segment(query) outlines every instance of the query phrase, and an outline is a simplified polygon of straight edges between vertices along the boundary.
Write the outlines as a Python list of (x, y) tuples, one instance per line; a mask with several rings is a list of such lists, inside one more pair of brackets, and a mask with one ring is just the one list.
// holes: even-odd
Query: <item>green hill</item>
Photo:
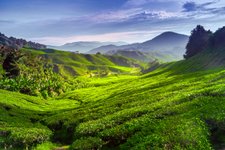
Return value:
[[(36, 49), (23, 48), (22, 51), (26, 53), (30, 52), (38, 56), (42, 56), (52, 61), (54, 69), (58, 74), (53, 73), (51, 67), (45, 66), (45, 63), (36, 66), (32, 64), (38, 61), (37, 57), (29, 62), (31, 57), (24, 57), (23, 61), (17, 61), (28, 65), (23, 67), (18, 78), (11, 76), (2, 77), (0, 81), (1, 85), (6, 89), (14, 87), (19, 91), (33, 95), (37, 92), (36, 97), (8, 91), (0, 89), (0, 149), (14, 149), (18, 150), (27, 149), (42, 150), (63, 149), (80, 150), (101, 149), (105, 150), (116, 149), (132, 150), (141, 149), (163, 149), (168, 150), (175, 149), (179, 150), (184, 149), (204, 149), (208, 150), (225, 148), (225, 119), (225, 101), (224, 97), (225, 93), (225, 54), (222, 45), (215, 44), (224, 38), (214, 33), (211, 36), (203, 34), (202, 44), (195, 41), (196, 37), (187, 44), (192, 46), (188, 48), (185, 56), (186, 60), (161, 64), (154, 62), (150, 64), (150, 68), (142, 70), (146, 74), (140, 74), (140, 69), (146, 67), (146, 64), (121, 56), (108, 56), (100, 54), (91, 55), (66, 52), (50, 49), (34, 50)], [(75, 76), (77, 77), (69, 80), (62, 77), (70, 77)], [(17, 55), (12, 55), (15, 60)], [(223, 28), (218, 31), (225, 31)], [(208, 31), (202, 30), (204, 33)], [(29, 68), (29, 65), (34, 66)]]
[(225, 141), (224, 133), (225, 103), (224, 98), (225, 84), (225, 72), (223, 68), (223, 57), (222, 53), (201, 53), (187, 60), (162, 65), (156, 70), (140, 76), (121, 75), (102, 78), (89, 78), (81, 77), (81, 80), (85, 80), (86, 85), (73, 91), (63, 94), (53, 99), (43, 100), (41, 98), (24, 95), (18, 93), (1, 90), (0, 103), (0, 109), (2, 117), (0, 119), (0, 145), (7, 148), (11, 147), (24, 149), (23, 148), (27, 147), (47, 150), (56, 147), (63, 149), (70, 147), (72, 149), (214, 149), (223, 149)]
[(64, 76), (69, 76), (67, 75), (73, 76), (82, 75), (93, 76), (101, 74), (122, 74), (137, 73), (139, 72), (139, 68), (137, 67), (144, 66), (144, 63), (139, 62), (135, 60), (131, 59), (121, 56), (110, 56), (98, 54), (81, 54), (70, 52), (62, 51), (51, 49), (46, 49), (38, 50), (26, 48), (22, 48), (22, 51), (26, 52), (30, 52), (37, 55), (41, 55), (51, 60), (54, 65), (54, 70)]
[(148, 52), (134, 51), (119, 50), (117, 51), (111, 51), (105, 54), (109, 55), (113, 55), (122, 56), (130, 58), (144, 62), (152, 62), (156, 60), (160, 61), (161, 62), (168, 62), (175, 61), (179, 60), (179, 57), (174, 55), (169, 52), (162, 52), (152, 51)]

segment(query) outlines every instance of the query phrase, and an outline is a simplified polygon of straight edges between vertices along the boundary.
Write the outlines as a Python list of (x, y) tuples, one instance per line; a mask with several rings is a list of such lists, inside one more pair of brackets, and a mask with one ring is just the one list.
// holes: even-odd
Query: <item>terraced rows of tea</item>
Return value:
[(62, 94), (54, 98), (44, 99), (7, 91), (0, 89), (0, 145), (1, 149), (36, 149), (40, 150), (55, 149), (157, 149), (220, 149), (224, 148), (225, 138), (225, 120), (225, 71), (222, 67), (214, 69), (199, 69), (192, 67), (192, 70), (186, 71), (192, 63), (192, 59), (188, 62), (183, 61), (175, 63), (165, 64), (154, 71), (140, 76), (130, 75), (109, 76), (104, 78), (80, 78), (85, 80), (86, 85), (73, 91)]
[(75, 53), (51, 49), (38, 50), (30, 48), (22, 48), (21, 51), (25, 53), (32, 53), (33, 55), (44, 56), (54, 64), (54, 71), (61, 75), (66, 77), (82, 75), (83, 76), (105, 76), (109, 74), (121, 74), (138, 73), (140, 69), (138, 67), (140, 66), (145, 67), (145, 63), (144, 63), (140, 61), (120, 56), (113, 56), (98, 54), (85, 54)]

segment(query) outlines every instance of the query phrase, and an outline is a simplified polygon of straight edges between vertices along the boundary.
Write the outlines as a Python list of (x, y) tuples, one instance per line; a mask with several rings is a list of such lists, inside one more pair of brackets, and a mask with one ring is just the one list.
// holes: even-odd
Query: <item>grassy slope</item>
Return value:
[(88, 54), (79, 54), (68, 52), (50, 49), (44, 50), (38, 50), (23, 48), (22, 50), (27, 52), (31, 52), (34, 54), (47, 56), (46, 57), (51, 59), (55, 65), (55, 70), (61, 74), (65, 76), (72, 75), (72, 76), (77, 75), (85, 75), (90, 76), (91, 74), (94, 75), (98, 74), (98, 72), (103, 72), (105, 71), (111, 73), (123, 73), (127, 74), (132, 73), (136, 73), (140, 70), (139, 69), (134, 67), (135, 65), (139, 65), (143, 66), (144, 64), (131, 59), (120, 56), (112, 56)]
[[(211, 149), (213, 146), (217, 148), (221, 146), (225, 143), (224, 134), (225, 101), (224, 96), (225, 92), (225, 72), (223, 68), (221, 53), (216, 60), (210, 55), (201, 54), (201, 55), (186, 61), (182, 61), (165, 65), (158, 69), (150, 73), (140, 76), (123, 76), (99, 79), (97, 78), (86, 79), (87, 88), (81, 88), (69, 93), (66, 93), (57, 98), (46, 101), (34, 97), (26, 96), (21, 94), (0, 90), (1, 115), (5, 116), (0, 118), (0, 141), (19, 141), (20, 145), (24, 139), (34, 139), (29, 144), (34, 141), (41, 142), (50, 140), (54, 142), (59, 142), (65, 145), (72, 145), (72, 149), (89, 149), (93, 148), (112, 149)], [(52, 146), (51, 143), (41, 145), (46, 148)], [(215, 65), (221, 67), (212, 69)], [(43, 136), (42, 140), (35, 138)]]
[(160, 62), (168, 62), (180, 60), (182, 59), (178, 57), (173, 54), (164, 52), (151, 51), (147, 53), (145, 53), (138, 51), (118, 51), (113, 54), (115, 55), (122, 56), (134, 59), (141, 61), (148, 62), (146, 63), (151, 62), (152, 62), (156, 60), (158, 60)]

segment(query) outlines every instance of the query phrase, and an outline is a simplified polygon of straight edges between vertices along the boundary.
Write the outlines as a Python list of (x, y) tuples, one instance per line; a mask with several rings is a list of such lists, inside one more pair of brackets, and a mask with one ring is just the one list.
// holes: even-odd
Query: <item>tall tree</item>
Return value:
[(205, 30), (203, 26), (199, 25), (197, 25), (197, 27), (193, 30), (191, 32), (191, 36), (189, 37), (189, 41), (186, 47), (186, 52), (184, 56), (185, 59), (187, 59), (193, 56), (207, 48), (209, 45), (209, 39), (212, 34), (212, 32), (210, 30), (208, 31)]
[(212, 49), (216, 50), (220, 49), (224, 50), (225, 48), (225, 27), (221, 27), (223, 28), (219, 28), (213, 35), (210, 39), (210, 45), (212, 48)]

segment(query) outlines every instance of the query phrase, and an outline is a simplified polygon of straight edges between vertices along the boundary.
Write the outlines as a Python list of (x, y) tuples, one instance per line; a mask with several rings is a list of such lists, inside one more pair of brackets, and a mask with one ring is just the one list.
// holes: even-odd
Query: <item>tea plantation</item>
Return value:
[(145, 74), (139, 75), (111, 75), (104, 77), (79, 77), (80, 84), (86, 83), (72, 91), (70, 91), (53, 98), (45, 99), (4, 90), (0, 90), (0, 145), (1, 149), (30, 149), (39, 150), (62, 149), (84, 150), (95, 149), (129, 149), (138, 150), (152, 149), (156, 150), (161, 149), (169, 150), (174, 149), (223, 149), (225, 145), (225, 81), (224, 58), (222, 53), (209, 55), (204, 52), (190, 59), (161, 65), (155, 70)]

